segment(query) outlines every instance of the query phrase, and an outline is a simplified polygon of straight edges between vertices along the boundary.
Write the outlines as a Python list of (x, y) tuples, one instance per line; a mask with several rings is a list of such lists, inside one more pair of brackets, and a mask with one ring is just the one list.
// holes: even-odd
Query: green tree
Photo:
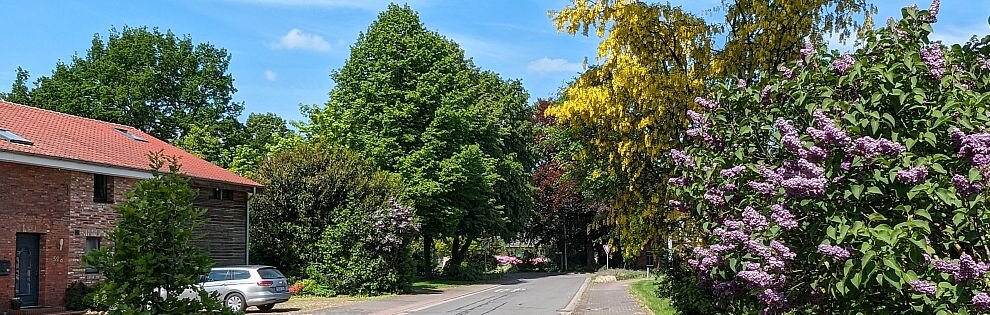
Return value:
[(16, 78), (12, 85), (10, 93), (0, 93), (0, 99), (7, 101), (24, 105), (30, 105), (31, 103), (30, 90), (27, 85), (27, 81), (29, 78), (29, 72), (20, 67), (18, 67), (16, 71)]
[[(59, 62), (51, 75), (39, 78), (30, 95), (32, 106), (136, 127), (164, 141), (174, 141), (188, 134), (194, 126), (207, 130), (216, 129), (221, 143), (226, 146), (237, 145), (227, 140), (227, 135), (239, 135), (240, 123), (236, 120), (243, 108), (242, 104), (231, 101), (236, 90), (233, 85), (233, 78), (228, 72), (230, 56), (227, 51), (207, 43), (194, 43), (189, 36), (179, 37), (170, 31), (162, 32), (156, 29), (126, 27), (121, 31), (111, 30), (106, 39), (97, 34), (85, 56), (74, 56), (69, 64)], [(220, 157), (208, 156), (211, 161)]]
[(439, 237), (450, 237), (458, 244), (451, 249), (451, 265), (459, 265), (468, 247), (480, 236), (513, 237), (531, 213), (532, 205), (528, 174), (532, 167), (530, 110), (526, 104), (527, 95), (518, 81), (507, 81), (490, 72), (481, 72), (466, 58), (458, 45), (436, 33), (425, 29), (415, 12), (409, 8), (391, 5), (357, 40), (345, 65), (331, 75), (336, 83), (327, 106), (307, 109), (311, 122), (305, 130), (311, 137), (335, 142), (360, 152), (376, 166), (402, 175), (423, 227), (424, 249), (424, 267), (432, 266), (433, 241)]
[(228, 168), (237, 173), (248, 176), (251, 176), (259, 163), (274, 152), (278, 146), (284, 139), (296, 137), (295, 133), (289, 129), (286, 121), (282, 118), (273, 113), (267, 113), (263, 114), (251, 113), (245, 123), (243, 144), (236, 147), (230, 153), (230, 163)]
[[(206, 210), (192, 206), (197, 193), (188, 185), (188, 179), (179, 174), (180, 167), (176, 158), (158, 154), (149, 154), (152, 161), (153, 178), (138, 182), (132, 191), (128, 193), (127, 201), (114, 208), (119, 214), (114, 230), (108, 233), (107, 238), (112, 245), (83, 257), (85, 261), (100, 271), (105, 278), (100, 294), (109, 302), (110, 314), (216, 314), (230, 312), (198, 285), (200, 276), (209, 271), (213, 263), (206, 252), (191, 243), (198, 237), (193, 230), (205, 223), (202, 218)], [(185, 290), (199, 291), (200, 300), (179, 299), (179, 295)]]

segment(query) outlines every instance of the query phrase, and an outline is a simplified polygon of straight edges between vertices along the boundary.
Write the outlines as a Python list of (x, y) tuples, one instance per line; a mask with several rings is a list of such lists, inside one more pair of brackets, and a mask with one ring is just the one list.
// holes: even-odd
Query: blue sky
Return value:
[[(333, 85), (328, 73), (343, 64), (349, 53), (349, 47), (390, 1), (365, 0), (214, 0), (112, 1), (0, 1), (0, 33), (5, 38), (0, 53), (0, 90), (8, 91), (18, 65), (30, 71), (33, 79), (50, 73), (58, 60), (68, 61), (75, 54), (85, 54), (94, 33), (105, 34), (111, 27), (134, 26), (155, 26), (191, 36), (195, 42), (208, 42), (228, 50), (232, 56), (230, 71), (235, 79), (235, 100), (245, 102), (246, 112), (274, 112), (289, 119), (300, 120), (298, 104), (324, 104)], [(412, 0), (408, 3), (417, 11), (426, 26), (456, 41), (480, 67), (498, 72), (504, 77), (521, 79), (533, 99), (552, 96), (560, 86), (578, 73), (585, 58), (593, 60), (598, 39), (557, 33), (546, 13), (568, 4), (567, 0), (508, 0), (502, 1)], [(990, 34), (987, 18), (990, 13), (990, 1), (944, 0), (934, 37), (949, 42), (964, 41), (974, 34)], [(877, 0), (880, 11), (876, 20), (881, 24), (890, 16), (900, 17), (899, 9), (915, 1)], [(717, 4), (718, 0), (672, 1), (691, 10), (701, 10)], [(918, 2), (919, 6), (927, 8), (929, 2)]]

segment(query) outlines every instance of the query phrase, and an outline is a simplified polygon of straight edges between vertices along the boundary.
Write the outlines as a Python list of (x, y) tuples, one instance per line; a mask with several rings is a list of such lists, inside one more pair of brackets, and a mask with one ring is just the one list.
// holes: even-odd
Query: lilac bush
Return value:
[(726, 313), (820, 313), (969, 313), (990, 311), (990, 216), (984, 192), (990, 175), (990, 133), (984, 129), (990, 122), (990, 38), (950, 47), (928, 40), (940, 4), (936, 0), (928, 11), (905, 7), (902, 19), (864, 35), (863, 46), (852, 53), (841, 54), (810, 45), (800, 50), (801, 61), (780, 66), (780, 74), (748, 84), (727, 84), (714, 94), (696, 98), (697, 106), (688, 113), (692, 129), (683, 148), (669, 151), (675, 173), (669, 181), (668, 206), (689, 216), (687, 227), (695, 229), (699, 241), (680, 245), (687, 265), (695, 271), (698, 286), (707, 290)]

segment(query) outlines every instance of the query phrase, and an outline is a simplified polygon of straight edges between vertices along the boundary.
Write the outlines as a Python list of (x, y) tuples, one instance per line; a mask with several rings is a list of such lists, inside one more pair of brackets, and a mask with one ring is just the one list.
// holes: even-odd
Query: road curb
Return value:
[(592, 280), (596, 276), (594, 274), (587, 278), (574, 296), (564, 309), (558, 311), (558, 314), (563, 315), (567, 315), (571, 314), (578, 303), (581, 297), (584, 293)]

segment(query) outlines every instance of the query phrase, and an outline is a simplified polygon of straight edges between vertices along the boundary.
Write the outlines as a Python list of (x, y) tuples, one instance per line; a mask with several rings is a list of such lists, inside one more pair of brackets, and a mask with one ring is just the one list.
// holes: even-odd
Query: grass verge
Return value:
[(659, 298), (656, 293), (656, 282), (652, 279), (647, 279), (633, 283), (630, 287), (632, 294), (638, 301), (644, 305), (655, 315), (672, 315), (677, 314), (676, 310), (671, 306), (669, 300)]
[(482, 283), (478, 281), (460, 280), (445, 280), (438, 279), (434, 280), (427, 280), (414, 282), (412, 285), (412, 291), (425, 290), (439, 290), (454, 287)]

